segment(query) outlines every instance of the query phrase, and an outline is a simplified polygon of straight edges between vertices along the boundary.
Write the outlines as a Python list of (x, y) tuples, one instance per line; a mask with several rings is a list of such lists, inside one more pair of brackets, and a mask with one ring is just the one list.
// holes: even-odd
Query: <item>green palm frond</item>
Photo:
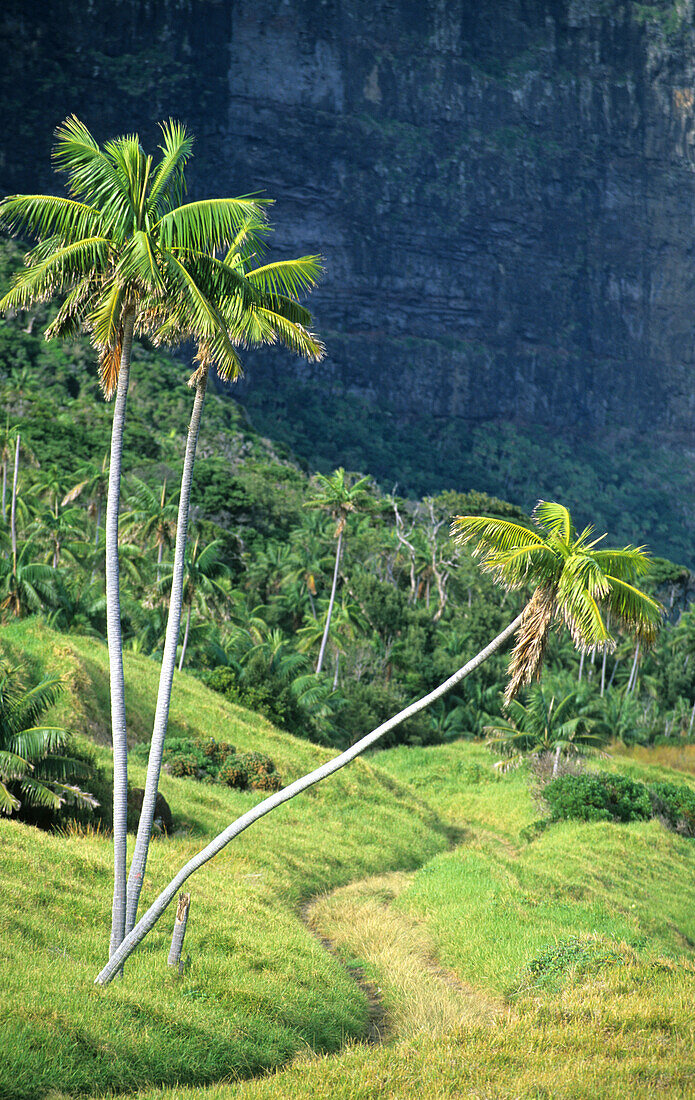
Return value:
[(89, 301), (96, 289), (96, 281), (84, 280), (77, 284), (67, 295), (54, 319), (47, 328), (45, 334), (47, 340), (57, 337), (68, 338), (76, 337), (82, 330)]
[(95, 345), (99, 348), (108, 348), (120, 343), (120, 336), (123, 304), (125, 295), (123, 286), (115, 280), (110, 280), (102, 288), (96, 300), (96, 304), (89, 314), (89, 324)]
[(124, 248), (115, 273), (115, 278), (123, 284), (134, 284), (140, 287), (145, 291), (158, 291), (162, 286), (162, 276), (151, 238), (149, 234), (141, 230), (136, 230)]
[(8, 746), (10, 750), (28, 759), (37, 759), (42, 758), (65, 747), (69, 736), (64, 729), (55, 727), (34, 727), (21, 730), (13, 738), (9, 739)]
[(57, 127), (55, 144), (53, 150), (53, 161), (58, 171), (64, 171), (68, 176), (70, 191), (74, 196), (99, 209), (105, 222), (110, 229), (123, 228), (130, 223), (135, 215), (135, 209), (122, 178), (112, 160), (99, 147), (87, 128), (75, 116), (71, 116)]
[(19, 800), (11, 793), (2, 781), (0, 781), (0, 813), (7, 815), (11, 814), (19, 809), (21, 804)]
[(318, 336), (307, 329), (302, 325), (289, 320), (275, 311), (259, 306), (254, 311), (269, 324), (281, 344), (296, 354), (305, 358), (310, 362), (320, 362), (325, 356), (326, 351), (325, 346)]
[(651, 645), (655, 640), (663, 620), (663, 607), (654, 599), (628, 583), (610, 574), (606, 574), (609, 592), (605, 602), (612, 616), (615, 616), (623, 627), (647, 645)]
[(63, 799), (40, 780), (25, 776), (20, 782), (20, 789), (23, 800), (27, 805), (55, 810), (60, 809)]
[(309, 292), (317, 283), (324, 270), (322, 257), (314, 255), (291, 260), (278, 261), (264, 265), (247, 273), (247, 278), (256, 289), (274, 298), (282, 296), (296, 299)]
[(8, 781), (20, 779), (32, 769), (32, 765), (23, 757), (19, 754), (6, 749), (0, 751), (0, 776), (3, 780)]
[(575, 540), (576, 536), (569, 512), (567, 508), (555, 502), (545, 501), (539, 501), (532, 514), (533, 519), (548, 532), (561, 538), (564, 542), (568, 543)]
[[(40, 718), (56, 703), (63, 690), (62, 681), (57, 677), (51, 677), (42, 681), (33, 688), (21, 694), (15, 706), (12, 707), (10, 712), (13, 732), (17, 733), (25, 726), (35, 726)], [(46, 566), (48, 572), (54, 572)]]
[(66, 244), (87, 237), (99, 236), (104, 228), (103, 217), (95, 207), (64, 197), (45, 195), (12, 195), (0, 201), (0, 226), (14, 235), (23, 236), (29, 234), (42, 241), (48, 238)]
[(153, 174), (149, 195), (148, 211), (151, 216), (161, 215), (168, 209), (180, 205), (185, 191), (184, 168), (192, 153), (193, 138), (187, 134), (185, 126), (172, 119), (160, 125), (163, 137), (160, 147), (162, 157)]
[(102, 237), (91, 237), (62, 247), (40, 263), (19, 272), (10, 290), (0, 301), (0, 310), (28, 308), (33, 302), (48, 300), (57, 293), (70, 289), (77, 279), (87, 277), (95, 270), (102, 270), (106, 260), (109, 241)]
[(625, 581), (630, 582), (650, 571), (652, 563), (644, 546), (634, 547), (629, 545), (619, 550), (592, 550), (593, 558), (604, 572)]
[(260, 216), (260, 205), (264, 200), (241, 197), (240, 198), (210, 199), (182, 205), (166, 213), (153, 228), (157, 233), (166, 249), (180, 248), (188, 251), (206, 253), (228, 248), (249, 216)]

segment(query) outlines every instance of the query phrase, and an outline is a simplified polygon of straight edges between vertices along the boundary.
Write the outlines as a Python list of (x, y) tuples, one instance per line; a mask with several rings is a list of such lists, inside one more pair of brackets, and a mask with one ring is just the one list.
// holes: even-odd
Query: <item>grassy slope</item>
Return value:
[[(0, 843), (3, 852), (0, 908), (2, 979), (0, 1097), (21, 1100), (55, 1094), (143, 1087), (149, 1082), (203, 1082), (258, 1073), (305, 1049), (332, 1050), (364, 1030), (366, 1001), (335, 960), (324, 952), (296, 916), (303, 898), (388, 867), (416, 866), (448, 843), (435, 817), (410, 791), (365, 762), (358, 762), (346, 772), (263, 820), (191, 880), (192, 908), (186, 947), (192, 958), (190, 970), (180, 982), (167, 973), (166, 954), (174, 916), (169, 912), (128, 966), (125, 980), (100, 991), (91, 984), (106, 955), (110, 914), (110, 845), (103, 836), (60, 838), (12, 822), (0, 821)], [(291, 780), (326, 758), (327, 752), (274, 730), (265, 720), (227, 703), (187, 676), (176, 677), (172, 727), (270, 753), (285, 780)], [(71, 690), (59, 708), (59, 718), (102, 739), (106, 731), (107, 670), (105, 648), (90, 640), (60, 637), (33, 623), (3, 630), (3, 643), (65, 676)], [(202, 842), (263, 796), (164, 776), (161, 785), (179, 827), (178, 836), (154, 843), (142, 900), (145, 905)], [(138, 739), (147, 733), (156, 693), (157, 666), (146, 658), (125, 658), (130, 728)], [(133, 770), (136, 784), (144, 779), (143, 768)]]
[[(691, 1006), (695, 988), (693, 953), (695, 844), (665, 831), (657, 822), (630, 826), (562, 824), (529, 841), (527, 827), (539, 814), (522, 773), (497, 779), (482, 747), (461, 743), (447, 747), (391, 750), (379, 756), (381, 766), (422, 793), (461, 833), (459, 848), (440, 854), (412, 874), (384, 876), (336, 891), (315, 908), (317, 925), (381, 987), (395, 1027), (382, 1048), (353, 1047), (331, 1058), (302, 1058), (290, 1068), (265, 1079), (232, 1086), (217, 1085), (201, 1093), (183, 1088), (144, 1093), (140, 1100), (254, 1100), (279, 1096), (367, 1100), (374, 1097), (606, 1097), (692, 1096), (695, 1089), (694, 1039)], [(525, 967), (551, 946), (567, 944), (567, 953), (531, 975)], [(674, 774), (644, 761), (618, 762), (608, 765), (626, 767), (644, 778)]]

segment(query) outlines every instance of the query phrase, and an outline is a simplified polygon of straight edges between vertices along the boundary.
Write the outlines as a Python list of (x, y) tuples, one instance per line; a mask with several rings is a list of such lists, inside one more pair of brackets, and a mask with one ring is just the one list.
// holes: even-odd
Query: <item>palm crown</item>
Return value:
[(577, 533), (567, 508), (554, 502), (540, 501), (533, 513), (535, 530), (512, 522), (486, 517), (459, 516), (454, 519), (451, 532), (458, 543), (471, 543), (482, 567), (509, 591), (519, 589), (528, 584), (535, 584), (535, 590), (523, 613), (510, 663), (510, 676), (505, 695), (506, 704), (539, 672), (551, 625), (555, 619), (566, 624), (576, 647), (586, 650), (604, 646), (612, 650), (616, 644), (603, 617), (610, 612), (610, 620), (648, 645), (654, 641), (661, 622), (662, 609), (659, 603), (637, 588), (635, 582), (649, 570), (649, 559), (643, 547), (628, 546), (622, 549), (598, 549), (603, 536), (594, 539), (591, 526)]

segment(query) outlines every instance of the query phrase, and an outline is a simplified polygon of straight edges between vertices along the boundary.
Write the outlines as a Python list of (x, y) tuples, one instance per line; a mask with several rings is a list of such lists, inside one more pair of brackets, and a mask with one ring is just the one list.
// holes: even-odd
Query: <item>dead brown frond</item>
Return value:
[(530, 683), (534, 676), (539, 675), (552, 621), (556, 608), (556, 586), (549, 587), (541, 585), (537, 588), (525, 609), (517, 633), (517, 640), (510, 658), (509, 669), (509, 679), (504, 695), (504, 706), (508, 705), (522, 687)]
[(100, 350), (98, 369), (99, 381), (106, 400), (110, 400), (114, 395), (116, 391), (120, 369), (122, 350), (120, 339), (117, 345)]

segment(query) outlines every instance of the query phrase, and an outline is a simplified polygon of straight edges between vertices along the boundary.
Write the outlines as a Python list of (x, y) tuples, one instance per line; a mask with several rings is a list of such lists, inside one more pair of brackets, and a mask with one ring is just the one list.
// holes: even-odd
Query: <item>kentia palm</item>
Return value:
[(63, 293), (64, 301), (46, 333), (48, 338), (88, 331), (98, 351), (101, 383), (107, 396), (115, 395), (106, 519), (106, 584), (114, 765), (114, 892), (111, 939), (111, 952), (122, 941), (125, 925), (126, 881), (127, 750), (119, 591), (118, 530), (122, 448), (133, 334), (136, 325), (147, 327), (147, 305), (168, 303), (199, 337), (224, 346), (227, 330), (213, 302), (221, 287), (230, 295), (253, 296), (247, 284), (230, 268), (211, 269), (212, 261), (202, 263), (200, 257), (231, 244), (248, 215), (260, 215), (260, 204), (249, 199), (218, 199), (183, 204), (185, 167), (193, 142), (181, 125), (171, 121), (162, 126), (161, 160), (155, 167), (135, 134), (117, 138), (100, 147), (85, 126), (73, 116), (57, 127), (54, 154), (56, 168), (67, 173), (70, 196), (24, 195), (7, 197), (0, 204), (0, 225), (16, 234), (32, 234), (39, 242), (26, 258), (26, 265), (0, 303), (0, 310), (21, 309)]
[[(133, 857), (128, 878), (126, 927), (129, 932), (134, 924), (147, 861), (168, 720), (182, 610), (189, 507), (194, 464), (210, 368), (214, 366), (224, 380), (236, 380), (241, 368), (235, 348), (279, 343), (315, 362), (325, 354), (322, 343), (309, 331), (310, 314), (296, 299), (313, 288), (322, 270), (319, 257), (309, 256), (252, 267), (253, 263), (265, 252), (265, 237), (270, 230), (260, 210), (250, 210), (221, 261), (212, 256), (200, 254), (199, 260), (214, 282), (216, 307), (226, 327), (226, 334), (203, 339), (186, 311), (176, 308), (176, 304), (152, 302), (148, 321), (155, 329), (155, 342), (169, 344), (188, 339), (196, 340), (198, 367), (188, 382), (195, 391), (183, 465), (168, 618), (143, 803)], [(237, 292), (224, 273), (229, 269), (252, 290), (246, 295)]]

